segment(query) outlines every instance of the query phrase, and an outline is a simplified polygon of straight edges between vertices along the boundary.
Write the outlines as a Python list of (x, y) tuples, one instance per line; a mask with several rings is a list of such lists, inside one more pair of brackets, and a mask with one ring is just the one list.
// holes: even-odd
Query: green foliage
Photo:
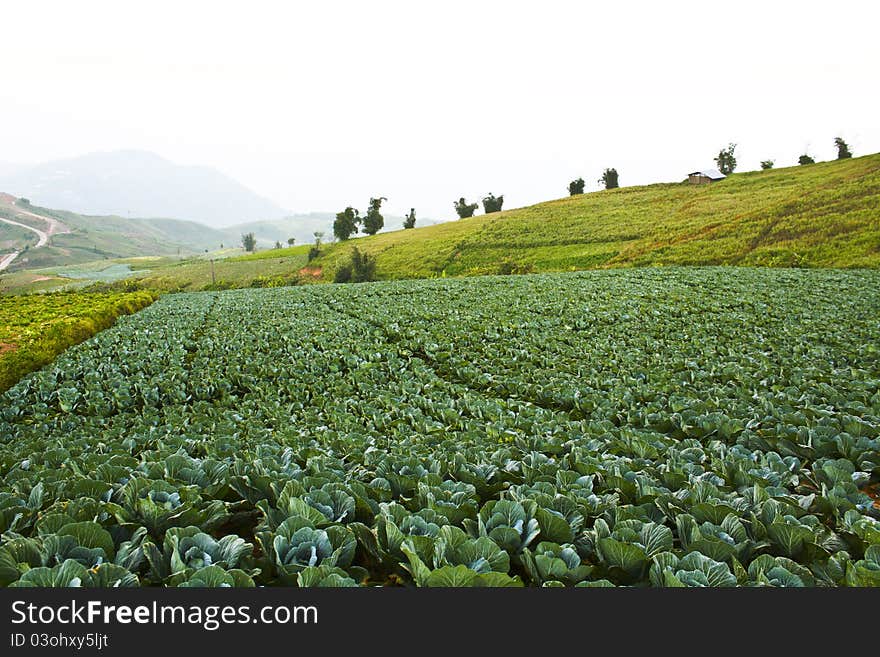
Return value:
[(760, 165), (762, 170), (768, 170), (773, 168), (775, 163), (775, 161), (771, 159), (769, 159), (761, 161)]
[(459, 218), (467, 218), (472, 217), (475, 211), (480, 206), (476, 203), (471, 204), (467, 203), (464, 196), (454, 203), (454, 206)]
[(570, 196), (580, 195), (584, 193), (585, 185), (584, 179), (579, 177), (579, 178), (570, 182), (568, 186), (568, 191)]
[(727, 148), (722, 149), (714, 159), (720, 172), (725, 175), (730, 175), (736, 169), (737, 163), (734, 153), (736, 148), (736, 144), (730, 143)]
[(500, 263), (495, 273), (502, 275), (514, 275), (534, 273), (534, 266), (530, 264), (522, 264), (510, 259), (506, 259)]
[(403, 229), (411, 229), (415, 227), (416, 219), (416, 213), (414, 208), (411, 208), (410, 212), (405, 218), (403, 224)]
[(602, 177), (598, 180), (599, 184), (603, 185), (605, 189), (614, 189), (619, 187), (619, 178), (617, 170), (613, 168), (606, 168), (603, 172)]
[(334, 283), (346, 283), (351, 282), (355, 283), (366, 282), (375, 280), (375, 271), (376, 265), (374, 257), (362, 252), (356, 247), (352, 250), (350, 262), (340, 267), (336, 272), (334, 279)]
[(815, 162), (814, 158), (809, 155), (805, 153), (798, 157), (798, 165), (805, 165), (814, 164)]
[(501, 211), (503, 203), (503, 195), (496, 197), (491, 193), (482, 199), (485, 214), (488, 214)]
[(384, 197), (370, 199), (369, 208), (363, 221), (362, 231), (368, 235), (374, 235), (384, 227), (384, 219), (380, 211), (382, 202), (387, 199)]
[[(295, 243), (296, 239), (297, 238), (291, 237), (287, 239), (287, 242), (288, 246), (293, 247)], [(222, 249), (222, 244), (221, 247)]]
[(276, 241), (274, 247), (274, 249), (278, 250), (282, 249), (282, 245), (280, 241)]
[(123, 292), (107, 292), (95, 291), (86, 293), (59, 293), (0, 298), (0, 391), (5, 390), (26, 374), (50, 362), (55, 356), (68, 347), (84, 340), (113, 324), (119, 316), (135, 312), (156, 300), (156, 295), (145, 291)]
[(848, 145), (841, 137), (836, 137), (834, 140), (835, 147), (837, 148), (837, 159), (839, 160), (851, 158), (852, 154)]
[[(781, 167), (761, 172), (745, 172), (711, 185), (663, 184), (625, 188), (625, 192), (578, 195), (461, 222), (447, 222), (410, 231), (384, 233), (358, 241), (358, 248), (377, 257), (377, 278), (392, 279), (495, 274), (505, 261), (541, 272), (652, 265), (730, 265), (802, 267), (880, 267), (880, 251), (874, 248), (880, 238), (873, 208), (880, 200), (880, 154), (801, 167)], [(350, 246), (333, 246), (317, 261), (330, 281), (337, 267), (348, 258)]]
[(241, 242), (244, 249), (248, 252), (253, 252), (256, 247), (256, 238), (254, 232), (249, 232), (241, 236)]
[[(313, 235), (315, 240), (313, 246), (309, 250), (307, 256), (307, 262), (310, 262), (321, 255), (321, 246), (324, 233), (319, 231), (315, 231)], [(338, 221), (338, 214), (337, 219)]]
[[(353, 235), (357, 233), (358, 227), (361, 221), (359, 211), (348, 205), (345, 210), (337, 214), (333, 226), (334, 237), (340, 241), (346, 241)], [(320, 248), (320, 243), (316, 239), (316, 248)]]
[(168, 295), (21, 380), (0, 397), (0, 586), (346, 586), (400, 583), (410, 586), (876, 586), (880, 577), (880, 514), (872, 497), (880, 471), (878, 272), (867, 271), (672, 267), (469, 280), (404, 281), (365, 286), (311, 286)]

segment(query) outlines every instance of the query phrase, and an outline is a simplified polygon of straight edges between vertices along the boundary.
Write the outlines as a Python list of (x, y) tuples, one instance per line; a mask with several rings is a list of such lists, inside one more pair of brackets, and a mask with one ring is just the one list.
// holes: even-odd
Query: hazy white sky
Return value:
[(617, 167), (622, 185), (679, 180), (694, 168), (713, 166), (712, 157), (730, 141), (738, 143), (739, 170), (756, 169), (760, 160), (773, 157), (778, 166), (791, 165), (805, 149), (819, 160), (834, 157), (833, 137), (844, 136), (857, 155), (879, 151), (880, 2), (589, 2), (447, 1), (271, 2), (117, 2), (31, 0), (3, 4), (0, 63), (0, 162), (32, 163), (96, 151), (134, 148), (153, 151), (177, 163), (212, 165), (293, 211), (338, 210), (348, 204), (365, 207), (370, 196), (388, 196), (388, 213), (400, 213), (415, 205), (420, 217), (453, 217), (452, 199), (504, 193), (506, 208), (564, 196), (569, 180), (583, 175), (592, 190), (604, 166)]

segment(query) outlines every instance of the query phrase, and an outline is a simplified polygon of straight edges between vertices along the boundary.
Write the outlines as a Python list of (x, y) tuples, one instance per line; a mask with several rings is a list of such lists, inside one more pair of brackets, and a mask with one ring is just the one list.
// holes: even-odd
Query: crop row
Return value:
[(823, 586), (880, 584), (880, 514), (872, 496), (880, 479), (880, 300), (876, 273), (702, 269), (657, 270), (236, 291), (171, 295), (68, 352), (0, 397), (0, 583), (7, 585), (203, 585), (652, 586)]

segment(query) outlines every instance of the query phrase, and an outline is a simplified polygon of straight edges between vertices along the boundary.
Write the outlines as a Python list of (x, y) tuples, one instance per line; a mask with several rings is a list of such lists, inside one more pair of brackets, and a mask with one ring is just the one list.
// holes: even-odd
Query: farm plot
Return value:
[(324, 586), (385, 585), (434, 586), (880, 586), (880, 511), (875, 500), (880, 471), (880, 275), (874, 272), (719, 269), (642, 269), (573, 274), (172, 294), (68, 352), (0, 396), (0, 583), (5, 585)]
[(133, 313), (150, 304), (156, 298), (154, 294), (142, 291), (131, 293), (54, 293), (0, 298), (0, 391), (5, 390), (24, 375), (48, 363), (64, 349), (89, 337), (111, 325), (119, 315)]

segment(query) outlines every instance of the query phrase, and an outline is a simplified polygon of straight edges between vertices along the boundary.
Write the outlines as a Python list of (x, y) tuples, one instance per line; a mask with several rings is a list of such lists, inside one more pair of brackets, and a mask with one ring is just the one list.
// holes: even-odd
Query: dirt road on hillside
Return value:
[[(17, 216), (28, 216), (46, 223), (48, 227), (46, 231), (41, 230), (32, 226), (9, 219), (0, 217), (0, 222), (24, 228), (37, 234), (38, 241), (34, 248), (40, 248), (46, 245), (51, 235), (71, 232), (62, 222), (52, 218), (21, 209), (17, 204), (15, 198), (5, 194), (0, 194), (0, 201), (5, 201), (10, 205)], [(5, 270), (21, 254), (20, 250), (4, 255), (0, 255), (0, 271)]]

